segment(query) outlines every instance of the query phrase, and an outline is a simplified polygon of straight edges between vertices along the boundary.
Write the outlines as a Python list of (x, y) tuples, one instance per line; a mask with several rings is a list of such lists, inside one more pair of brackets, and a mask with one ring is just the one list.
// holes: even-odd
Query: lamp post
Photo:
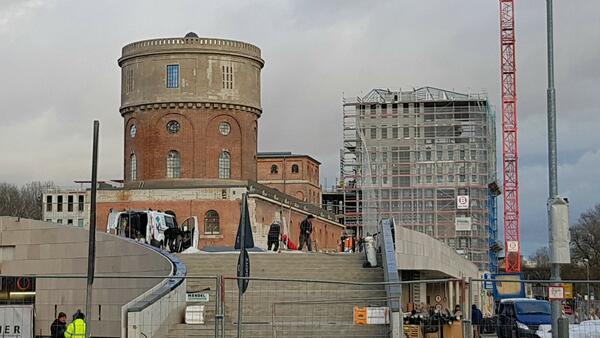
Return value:
[(586, 263), (587, 275), (587, 296), (588, 310), (588, 314), (591, 314), (591, 302), (590, 283), (590, 272), (589, 259), (585, 258), (584, 261)]

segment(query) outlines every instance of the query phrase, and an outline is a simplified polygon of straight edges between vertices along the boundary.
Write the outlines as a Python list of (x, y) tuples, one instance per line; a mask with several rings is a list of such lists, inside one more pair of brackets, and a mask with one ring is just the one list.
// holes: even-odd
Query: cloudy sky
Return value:
[[(332, 186), (339, 171), (339, 149), (341, 145), (341, 97), (364, 94), (374, 87), (410, 89), (427, 85), (462, 91), (487, 91), (499, 114), (499, 73), (498, 0), (356, 1), (246, 1), (158, 1), (0, 0), (0, 32), (2, 75), (0, 83), (0, 181), (19, 183), (35, 180), (52, 180), (63, 185), (71, 184), (72, 180), (89, 177), (92, 119), (101, 120), (100, 178), (122, 178), (122, 123), (119, 113), (120, 71), (116, 63), (123, 45), (141, 39), (182, 36), (190, 30), (201, 36), (229, 38), (250, 42), (261, 47), (266, 64), (263, 70), (263, 115), (260, 120), (260, 151), (286, 150), (310, 154), (322, 161), (322, 182)], [(600, 157), (600, 111), (598, 104), (600, 85), (600, 2), (587, 0), (555, 1), (556, 80), (558, 97), (559, 191), (571, 200), (573, 221), (582, 212), (598, 202)], [(523, 248), (527, 255), (547, 241), (545, 205), (547, 184), (545, 97), (546, 79), (545, 34), (545, 0), (518, 1), (517, 14), (520, 165)]]

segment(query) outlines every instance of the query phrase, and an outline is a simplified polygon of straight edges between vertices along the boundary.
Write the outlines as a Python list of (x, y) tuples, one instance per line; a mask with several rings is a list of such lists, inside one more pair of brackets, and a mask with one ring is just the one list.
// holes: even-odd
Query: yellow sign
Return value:
[(519, 275), (496, 275), (496, 287), (498, 295), (503, 296), (513, 295), (517, 295), (521, 293), (522, 287), (521, 289), (522, 284), (517, 281), (521, 280)]
[(567, 299), (573, 299), (573, 284), (571, 283), (563, 283), (562, 285), (564, 292), (564, 298)]

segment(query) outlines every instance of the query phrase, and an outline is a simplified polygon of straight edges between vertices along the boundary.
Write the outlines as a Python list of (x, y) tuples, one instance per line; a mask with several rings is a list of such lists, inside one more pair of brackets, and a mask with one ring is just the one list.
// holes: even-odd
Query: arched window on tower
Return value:
[(170, 150), (168, 154), (167, 159), (167, 178), (180, 178), (181, 176), (181, 161), (179, 152), (178, 152), (174, 150)]
[(231, 162), (230, 155), (228, 151), (222, 151), (219, 158), (219, 178), (222, 179), (229, 179), (231, 175)]
[(220, 234), (220, 221), (219, 214), (214, 210), (210, 210), (205, 214), (204, 223), (205, 226), (204, 229), (205, 234)]
[(299, 166), (297, 164), (293, 164), (291, 169), (292, 173), (299, 173)]
[(137, 161), (136, 156), (133, 152), (130, 157), (130, 179), (131, 181), (135, 181), (137, 178)]
[(271, 167), (270, 173), (273, 174), (277, 174), (278, 172), (278, 166), (274, 164)]

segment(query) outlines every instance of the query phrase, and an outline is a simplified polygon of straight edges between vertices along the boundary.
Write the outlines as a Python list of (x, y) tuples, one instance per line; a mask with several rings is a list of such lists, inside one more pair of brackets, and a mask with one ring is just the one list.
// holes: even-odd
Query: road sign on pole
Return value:
[(561, 300), (565, 298), (564, 292), (564, 288), (561, 286), (549, 286), (548, 289), (548, 298), (552, 300)]

